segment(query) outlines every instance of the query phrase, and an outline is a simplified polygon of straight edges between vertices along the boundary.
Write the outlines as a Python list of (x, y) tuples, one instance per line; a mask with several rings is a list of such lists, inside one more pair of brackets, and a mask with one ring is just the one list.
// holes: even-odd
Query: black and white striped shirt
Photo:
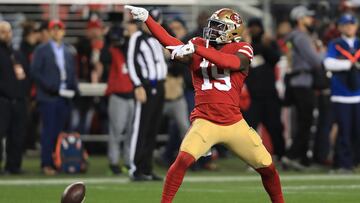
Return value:
[(165, 80), (167, 73), (167, 65), (165, 61), (163, 50), (161, 44), (152, 36), (141, 31), (137, 31), (130, 37), (127, 55), (127, 61), (130, 77), (135, 86), (140, 86), (150, 82), (156, 81), (160, 81)]

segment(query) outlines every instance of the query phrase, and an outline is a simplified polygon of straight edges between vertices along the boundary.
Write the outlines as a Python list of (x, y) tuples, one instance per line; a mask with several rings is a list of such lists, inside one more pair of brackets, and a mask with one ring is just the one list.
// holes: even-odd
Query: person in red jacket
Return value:
[[(110, 48), (110, 50), (112, 61), (108, 81), (108, 85), (106, 91), (106, 95), (109, 96), (108, 112), (109, 118), (109, 130), (108, 151), (108, 155), (111, 171), (116, 175), (121, 173), (121, 169), (119, 166), (119, 161), (121, 152), (122, 150), (122, 157), (124, 160), (125, 166), (129, 166), (129, 153), (130, 139), (132, 132), (132, 124), (134, 113), (134, 104), (133, 85), (130, 79), (123, 52), (123, 45), (115, 45)], [(120, 145), (121, 141), (123, 141), (123, 147), (121, 150)], [(117, 35), (122, 35), (121, 30)]]

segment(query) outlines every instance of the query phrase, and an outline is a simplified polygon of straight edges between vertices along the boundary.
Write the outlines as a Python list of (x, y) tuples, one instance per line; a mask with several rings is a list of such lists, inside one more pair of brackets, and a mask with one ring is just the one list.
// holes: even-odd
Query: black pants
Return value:
[(292, 159), (299, 159), (304, 162), (308, 160), (307, 157), (307, 151), (309, 147), (310, 135), (311, 131), (311, 126), (313, 122), (313, 112), (315, 100), (314, 95), (314, 90), (310, 88), (294, 88), (293, 96), (296, 114), (296, 129), (295, 134), (293, 137), (293, 142), (287, 154), (288, 157)]
[(284, 155), (285, 151), (285, 143), (283, 135), (283, 126), (281, 122), (281, 106), (279, 98), (276, 96), (269, 98), (252, 98), (250, 107), (248, 111), (244, 112), (244, 116), (245, 120), (249, 123), (249, 125), (255, 129), (257, 128), (259, 123), (263, 124), (269, 133), (271, 137), (274, 150), (274, 154), (280, 158)]
[(145, 87), (146, 92), (147, 96), (147, 100), (145, 104), (136, 103), (135, 109), (135, 113), (134, 126), (130, 149), (130, 162), (131, 166), (130, 172), (135, 176), (142, 174), (149, 175), (151, 174), (153, 169), (152, 165), (153, 157), (153, 151), (156, 145), (156, 138), (158, 130), (160, 125), (161, 119), (164, 103), (164, 84), (159, 82), (156, 87)]
[(25, 137), (26, 130), (27, 110), (26, 100), (11, 100), (0, 97), (0, 138), (1, 142), (0, 147), (0, 157), (2, 157), (3, 146), (2, 145), (2, 141), (6, 136), (6, 157), (5, 170), (16, 173), (20, 170), (22, 161), (23, 146)]
[(331, 105), (330, 96), (331, 95), (320, 94), (317, 98), (317, 107), (319, 111), (319, 115), (317, 121), (317, 130), (314, 142), (314, 161), (321, 164), (324, 164), (328, 159), (330, 151), (330, 133), (332, 125), (334, 122), (334, 117)]
[(37, 108), (35, 97), (28, 102), (28, 107), (27, 134), (25, 140), (24, 147), (24, 151), (26, 151), (28, 149), (36, 149), (36, 142), (39, 140), (40, 134), (38, 127), (40, 126), (40, 117), (38, 107)]

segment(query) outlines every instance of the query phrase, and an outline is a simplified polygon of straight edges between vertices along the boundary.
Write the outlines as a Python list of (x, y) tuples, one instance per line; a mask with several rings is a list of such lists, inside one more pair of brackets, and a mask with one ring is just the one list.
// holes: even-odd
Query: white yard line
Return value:
[(352, 184), (350, 185), (306, 185), (288, 186), (282, 186), (283, 190), (331, 190), (344, 189), (351, 190), (356, 189), (360, 189), (360, 184)]
[[(360, 180), (360, 175), (326, 175), (321, 174), (317, 175), (284, 175), (279, 178), (283, 181), (299, 181), (320, 180)], [(197, 177), (189, 177), (185, 178), (186, 183), (187, 182), (243, 182), (256, 181), (261, 180), (259, 176), (201, 176)]]
[(81, 181), (87, 184), (98, 184), (113, 183), (122, 184), (130, 182), (129, 179), (125, 178), (48, 178), (46, 179), (18, 179), (0, 180), (0, 185), (62, 185), (69, 184), (75, 182)]
[[(352, 191), (360, 189), (360, 184), (356, 185), (315, 185), (307, 185), (285, 186), (282, 187), (284, 193), (289, 194), (300, 194), (298, 193), (315, 194), (340, 195), (344, 195), (344, 190), (348, 191)], [(181, 190), (182, 192), (193, 193), (238, 193), (240, 189), (243, 192), (252, 192), (250, 193), (257, 192), (265, 190), (262, 185), (258, 183), (258, 186), (241, 186), (234, 188), (221, 189), (209, 188), (192, 188), (182, 187)], [(99, 190), (128, 192), (135, 191), (158, 191), (160, 188), (152, 187), (148, 187), (144, 184), (143, 187), (115, 187), (107, 185), (108, 186), (100, 186), (96, 185), (91, 187), (92, 189)]]
[[(0, 186), (3, 185), (63, 185), (78, 181), (82, 181), (88, 184), (108, 184), (106, 183), (115, 184), (125, 184), (130, 182), (128, 178), (123, 177), (117, 178), (118, 177), (94, 178), (77, 178), (65, 178), (27, 179), (14, 179), (0, 180)], [(206, 182), (212, 183), (221, 182), (247, 182), (260, 181), (260, 176), (256, 176), (250, 175), (252, 176), (194, 176), (186, 177), (184, 181), (187, 182), (197, 183)], [(287, 181), (291, 182), (296, 181), (302, 181), (321, 180), (325, 181), (329, 180), (347, 180), (360, 181), (360, 175), (322, 175), (285, 175), (281, 176), (281, 181)]]

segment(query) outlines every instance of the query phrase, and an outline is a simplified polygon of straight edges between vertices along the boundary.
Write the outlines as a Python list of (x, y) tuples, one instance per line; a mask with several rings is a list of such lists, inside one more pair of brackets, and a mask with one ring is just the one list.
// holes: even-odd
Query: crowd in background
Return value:
[[(128, 169), (131, 180), (162, 180), (153, 171), (152, 160), (166, 168), (174, 161), (181, 141), (190, 125), (188, 117), (194, 106), (194, 96), (190, 72), (186, 64), (171, 61), (169, 53), (151, 36), (145, 25), (132, 20), (104, 25), (100, 18), (94, 17), (87, 22), (86, 35), (72, 45), (63, 42), (66, 31), (66, 24), (58, 19), (40, 23), (24, 22), (20, 48), (15, 50), (12, 45), (12, 27), (5, 21), (0, 21), (0, 139), (6, 138), (5, 155), (0, 154), (0, 161), (6, 156), (3, 168), (5, 173), (14, 174), (22, 173), (21, 162), (25, 149), (35, 149), (38, 141), (41, 147), (41, 169), (45, 175), (55, 175), (52, 153), (58, 134), (62, 131), (76, 131), (82, 134), (101, 133), (109, 135), (107, 148), (110, 170), (117, 175)], [(251, 43), (254, 49), (254, 57), (242, 96), (242, 111), (250, 126), (260, 131), (266, 146), (272, 153), (276, 162), (285, 169), (302, 171), (311, 166), (326, 167), (340, 173), (351, 173), (360, 163), (360, 43), (357, 31), (359, 22), (353, 8), (343, 8), (332, 20), (324, 21), (306, 6), (297, 6), (289, 11), (288, 18), (276, 21), (276, 33), (272, 34), (264, 28), (262, 19), (251, 17), (246, 20), (247, 28), (242, 40)], [(208, 11), (201, 12), (197, 19), (197, 29), (190, 31), (180, 14), (170, 19), (164, 19), (160, 9), (153, 9), (149, 12), (153, 18), (164, 26), (173, 36), (185, 42), (196, 36), (202, 36), (202, 28), (207, 26)], [(230, 154), (221, 146), (215, 146), (211, 156), (203, 157), (193, 166), (193, 170), (217, 170), (215, 157), (226, 158)], [(80, 97), (78, 82), (108, 83), (105, 97)], [(153, 158), (154, 151), (158, 146), (156, 137), (160, 130), (166, 132), (167, 140)], [(0, 143), (0, 153), (4, 152)], [(90, 149), (96, 145), (87, 145)]]

